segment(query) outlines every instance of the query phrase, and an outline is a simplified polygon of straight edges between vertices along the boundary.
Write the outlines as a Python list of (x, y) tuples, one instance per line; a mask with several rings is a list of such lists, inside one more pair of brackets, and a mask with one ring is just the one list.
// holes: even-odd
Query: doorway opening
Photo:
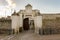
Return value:
[(30, 26), (29, 28), (29, 18), (25, 18), (24, 20), (23, 18), (23, 29), (25, 30), (29, 30)]

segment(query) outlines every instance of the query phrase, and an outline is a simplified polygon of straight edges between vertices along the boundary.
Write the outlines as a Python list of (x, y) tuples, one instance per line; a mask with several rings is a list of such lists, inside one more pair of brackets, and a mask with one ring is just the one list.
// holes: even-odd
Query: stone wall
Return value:
[(45, 28), (50, 27), (55, 28), (55, 26), (56, 20), (52, 19), (43, 19), (43, 28)]
[(43, 24), (42, 31), (43, 29), (43, 34), (60, 34), (60, 17), (56, 17), (56, 19), (43, 19)]
[(0, 34), (6, 33), (7, 34), (11, 31), (12, 27), (11, 29), (11, 19), (0, 19)]

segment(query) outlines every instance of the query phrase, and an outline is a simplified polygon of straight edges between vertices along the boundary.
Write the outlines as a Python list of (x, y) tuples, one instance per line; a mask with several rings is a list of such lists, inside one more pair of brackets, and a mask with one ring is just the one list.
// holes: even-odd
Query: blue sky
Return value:
[[(24, 8), (25, 5), (27, 5), (28, 3), (32, 5), (34, 9), (39, 9), (41, 13), (42, 12), (42, 13), (60, 13), (60, 0), (20, 0), (18, 1), (16, 0), (16, 2), (18, 6), (18, 9), (20, 7), (20, 10), (21, 8)], [(17, 2), (19, 2), (17, 3)], [(19, 3), (19, 4), (18, 4)]]
[[(39, 9), (41, 13), (48, 13), (46, 14), (53, 13), (60, 13), (60, 0), (12, 0), (15, 4), (16, 2), (16, 7), (12, 9), (16, 9), (14, 10), (19, 11), (20, 9), (24, 9), (24, 8), (27, 4), (31, 4), (33, 7), (33, 9)], [(7, 0), (0, 0), (0, 9), (5, 7), (5, 6), (9, 4), (5, 1)], [(11, 10), (9, 8), (8, 13), (6, 10), (7, 15), (11, 15)], [(6, 15), (4, 13), (0, 11), (0, 15), (3, 15), (1, 16)]]

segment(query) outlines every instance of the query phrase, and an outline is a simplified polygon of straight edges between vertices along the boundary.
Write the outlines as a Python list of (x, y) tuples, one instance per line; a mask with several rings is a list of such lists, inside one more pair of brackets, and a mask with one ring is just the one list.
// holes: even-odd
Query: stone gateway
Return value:
[[(11, 17), (12, 19), (12, 28), (16, 34), (17, 31), (18, 33), (21, 28), (23, 29), (21, 30), (32, 30), (30, 29), (34, 30), (32, 29), (38, 29), (42, 27), (42, 16), (40, 15), (40, 11), (38, 10), (33, 10), (31, 5), (30, 4), (26, 5), (24, 10), (20, 10), (17, 14), (14, 10), (14, 12)], [(19, 28), (20, 28), (20, 29), (19, 30)]]
[(36, 10), (33, 10), (31, 5), (30, 4), (26, 5), (24, 10), (20, 10), (20, 11), (16, 13), (15, 10), (11, 17), (12, 22), (11, 25), (13, 26), (11, 26), (15, 33), (18, 32), (19, 34), (19, 31), (25, 30), (23, 31), (28, 30), (34, 30), (36, 34), (37, 33), (40, 33), (40, 35), (42, 31), (42, 34), (49, 34), (60, 33), (60, 13), (51, 14), (53, 13), (49, 14), (44, 14), (46, 13), (42, 14), (41, 14), (39, 10), (35, 9)]

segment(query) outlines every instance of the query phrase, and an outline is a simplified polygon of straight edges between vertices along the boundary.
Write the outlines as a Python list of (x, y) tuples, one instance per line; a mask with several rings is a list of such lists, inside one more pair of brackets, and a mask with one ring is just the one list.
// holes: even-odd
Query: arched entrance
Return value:
[(23, 29), (25, 30), (29, 30), (29, 18), (25, 18), (24, 20), (23, 18)]

